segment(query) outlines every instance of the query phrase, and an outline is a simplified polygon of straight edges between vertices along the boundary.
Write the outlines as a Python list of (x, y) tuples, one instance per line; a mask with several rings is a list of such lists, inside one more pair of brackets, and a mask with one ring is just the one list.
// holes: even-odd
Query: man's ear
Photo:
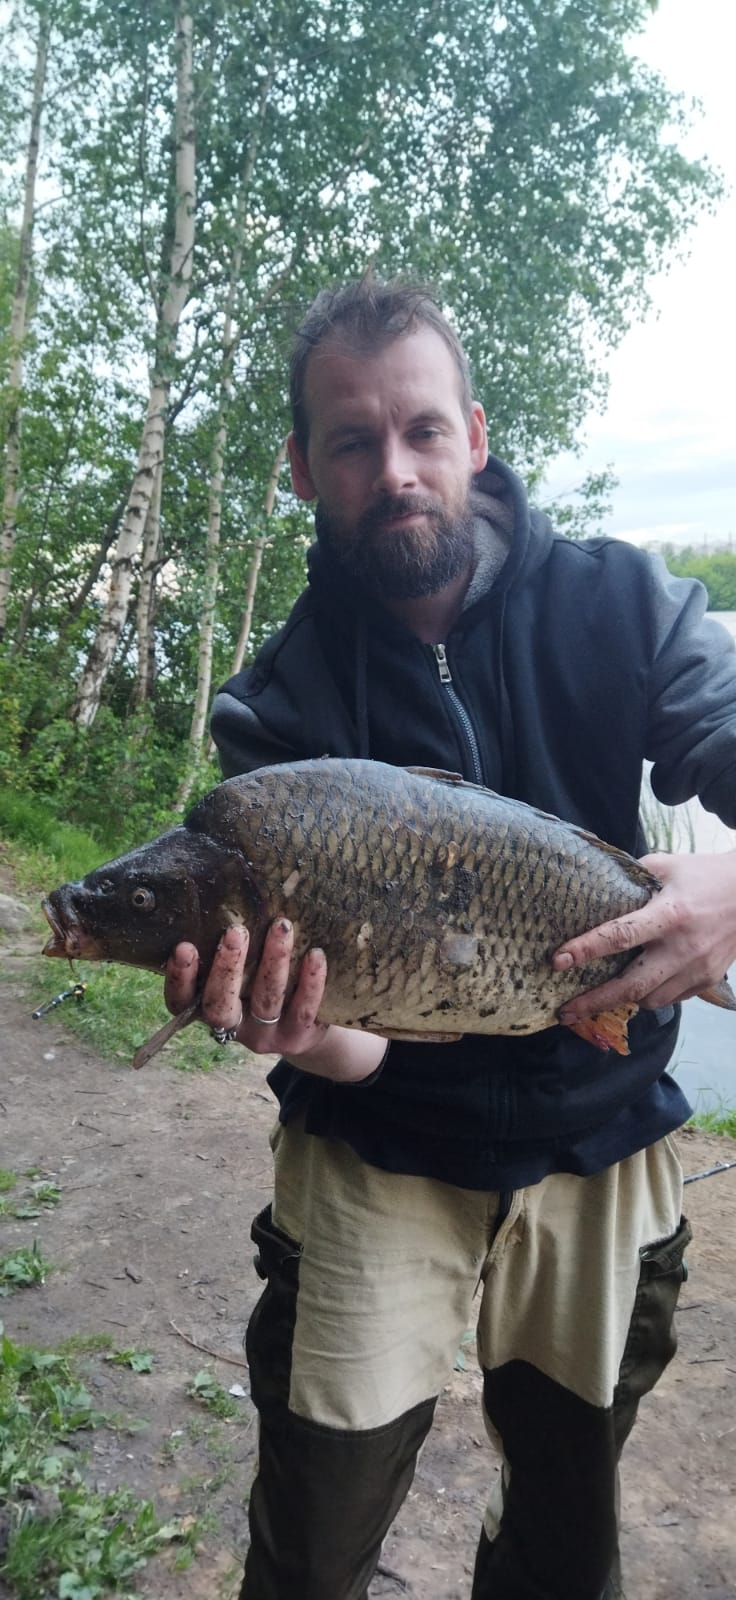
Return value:
[(480, 403), (474, 401), (472, 405), (469, 423), (469, 437), (471, 457), (471, 463), (474, 473), (482, 471), (485, 466), (488, 455), (488, 446), (486, 420), (483, 408)]
[(310, 472), (306, 456), (302, 451), (295, 438), (294, 433), (290, 432), (287, 438), (287, 447), (290, 465), (292, 484), (295, 492), (300, 499), (307, 501), (315, 499), (317, 494)]

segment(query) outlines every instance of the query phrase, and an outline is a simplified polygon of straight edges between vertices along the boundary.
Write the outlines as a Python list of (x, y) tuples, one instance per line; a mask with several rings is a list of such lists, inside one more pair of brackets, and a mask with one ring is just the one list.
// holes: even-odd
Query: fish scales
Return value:
[(224, 927), (242, 921), (251, 932), (245, 1001), (270, 920), (285, 914), (295, 927), (293, 982), (303, 953), (316, 944), (326, 951), (328, 974), (321, 1019), (380, 1032), (409, 1034), (530, 1033), (550, 1025), (564, 1001), (621, 970), (632, 957), (624, 952), (567, 973), (553, 973), (549, 957), (559, 944), (590, 927), (643, 905), (660, 885), (636, 860), (564, 822), (459, 779), (367, 761), (326, 758), (259, 770), (221, 783), (198, 803), (181, 826), (52, 894), (44, 905), (54, 933), (46, 952), (113, 960), (160, 970), (180, 939), (197, 944), (206, 973)]
[[(585, 928), (646, 903), (656, 883), (638, 864), (566, 824), (475, 786), (373, 763), (330, 761), (269, 769), (224, 783), (200, 804), (189, 824), (235, 840), (258, 871), (259, 887), (267, 892), (267, 918), (283, 912), (295, 923), (295, 966), (309, 947), (320, 943), (327, 957), (328, 979), (321, 1018), (374, 1030), (425, 1032), (531, 1032), (550, 1024), (563, 1001), (624, 967), (629, 955), (614, 956), (568, 975), (552, 973), (548, 959), (556, 946)], [(354, 860), (332, 845), (347, 818), (357, 852)]]

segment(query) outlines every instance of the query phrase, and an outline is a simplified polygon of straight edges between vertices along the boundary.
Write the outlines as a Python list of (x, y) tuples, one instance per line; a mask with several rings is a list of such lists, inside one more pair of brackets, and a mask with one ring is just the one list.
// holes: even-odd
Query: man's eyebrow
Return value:
[[(355, 422), (348, 421), (337, 424), (327, 432), (324, 438), (324, 446), (329, 446), (347, 437), (366, 436), (370, 435), (376, 431), (374, 423), (368, 420), (362, 421), (356, 418)], [(406, 426), (410, 428), (430, 424), (447, 424), (447, 414), (440, 408), (425, 408), (409, 417)]]
[(440, 408), (432, 408), (430, 409), (425, 409), (411, 417), (409, 426), (415, 426), (429, 423), (440, 424), (447, 424), (449, 415)]
[(370, 423), (356, 420), (354, 423), (348, 422), (337, 424), (325, 434), (323, 443), (327, 446), (346, 437), (354, 437), (358, 435), (365, 435), (375, 431)]

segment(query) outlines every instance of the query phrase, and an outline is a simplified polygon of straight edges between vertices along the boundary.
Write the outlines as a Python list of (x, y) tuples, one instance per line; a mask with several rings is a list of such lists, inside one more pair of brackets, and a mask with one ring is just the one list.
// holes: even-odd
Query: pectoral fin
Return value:
[(618, 1054), (629, 1055), (627, 1027), (629, 1021), (639, 1008), (635, 1005), (627, 1004), (610, 1011), (567, 1024), (574, 1033), (586, 1040), (602, 1051), (614, 1050)]

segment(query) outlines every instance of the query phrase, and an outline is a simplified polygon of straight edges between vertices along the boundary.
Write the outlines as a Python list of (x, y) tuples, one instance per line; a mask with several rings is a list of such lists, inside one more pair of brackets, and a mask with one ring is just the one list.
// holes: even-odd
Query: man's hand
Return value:
[[(232, 926), (223, 935), (202, 991), (200, 1005), (202, 1020), (209, 1026), (236, 1030), (236, 1040), (254, 1053), (282, 1055), (304, 1070), (340, 1081), (358, 1081), (374, 1072), (386, 1053), (386, 1041), (375, 1035), (321, 1023), (317, 1019), (324, 992), (327, 970), (324, 952), (316, 948), (306, 952), (295, 989), (287, 1005), (286, 1000), (294, 930), (286, 918), (278, 918), (267, 931), (262, 955), (253, 979), (247, 1012), (241, 1000), (249, 943), (248, 929)], [(193, 944), (178, 944), (167, 964), (164, 995), (168, 1009), (176, 1014), (192, 1005), (196, 998), (199, 957)]]
[(559, 948), (552, 957), (553, 969), (562, 972), (616, 952), (643, 948), (622, 974), (563, 1005), (559, 1019), (565, 1024), (631, 1003), (646, 1009), (661, 1007), (697, 994), (722, 980), (736, 956), (736, 851), (715, 855), (683, 855), (653, 854), (642, 858), (642, 864), (664, 884), (645, 907), (593, 929)]

